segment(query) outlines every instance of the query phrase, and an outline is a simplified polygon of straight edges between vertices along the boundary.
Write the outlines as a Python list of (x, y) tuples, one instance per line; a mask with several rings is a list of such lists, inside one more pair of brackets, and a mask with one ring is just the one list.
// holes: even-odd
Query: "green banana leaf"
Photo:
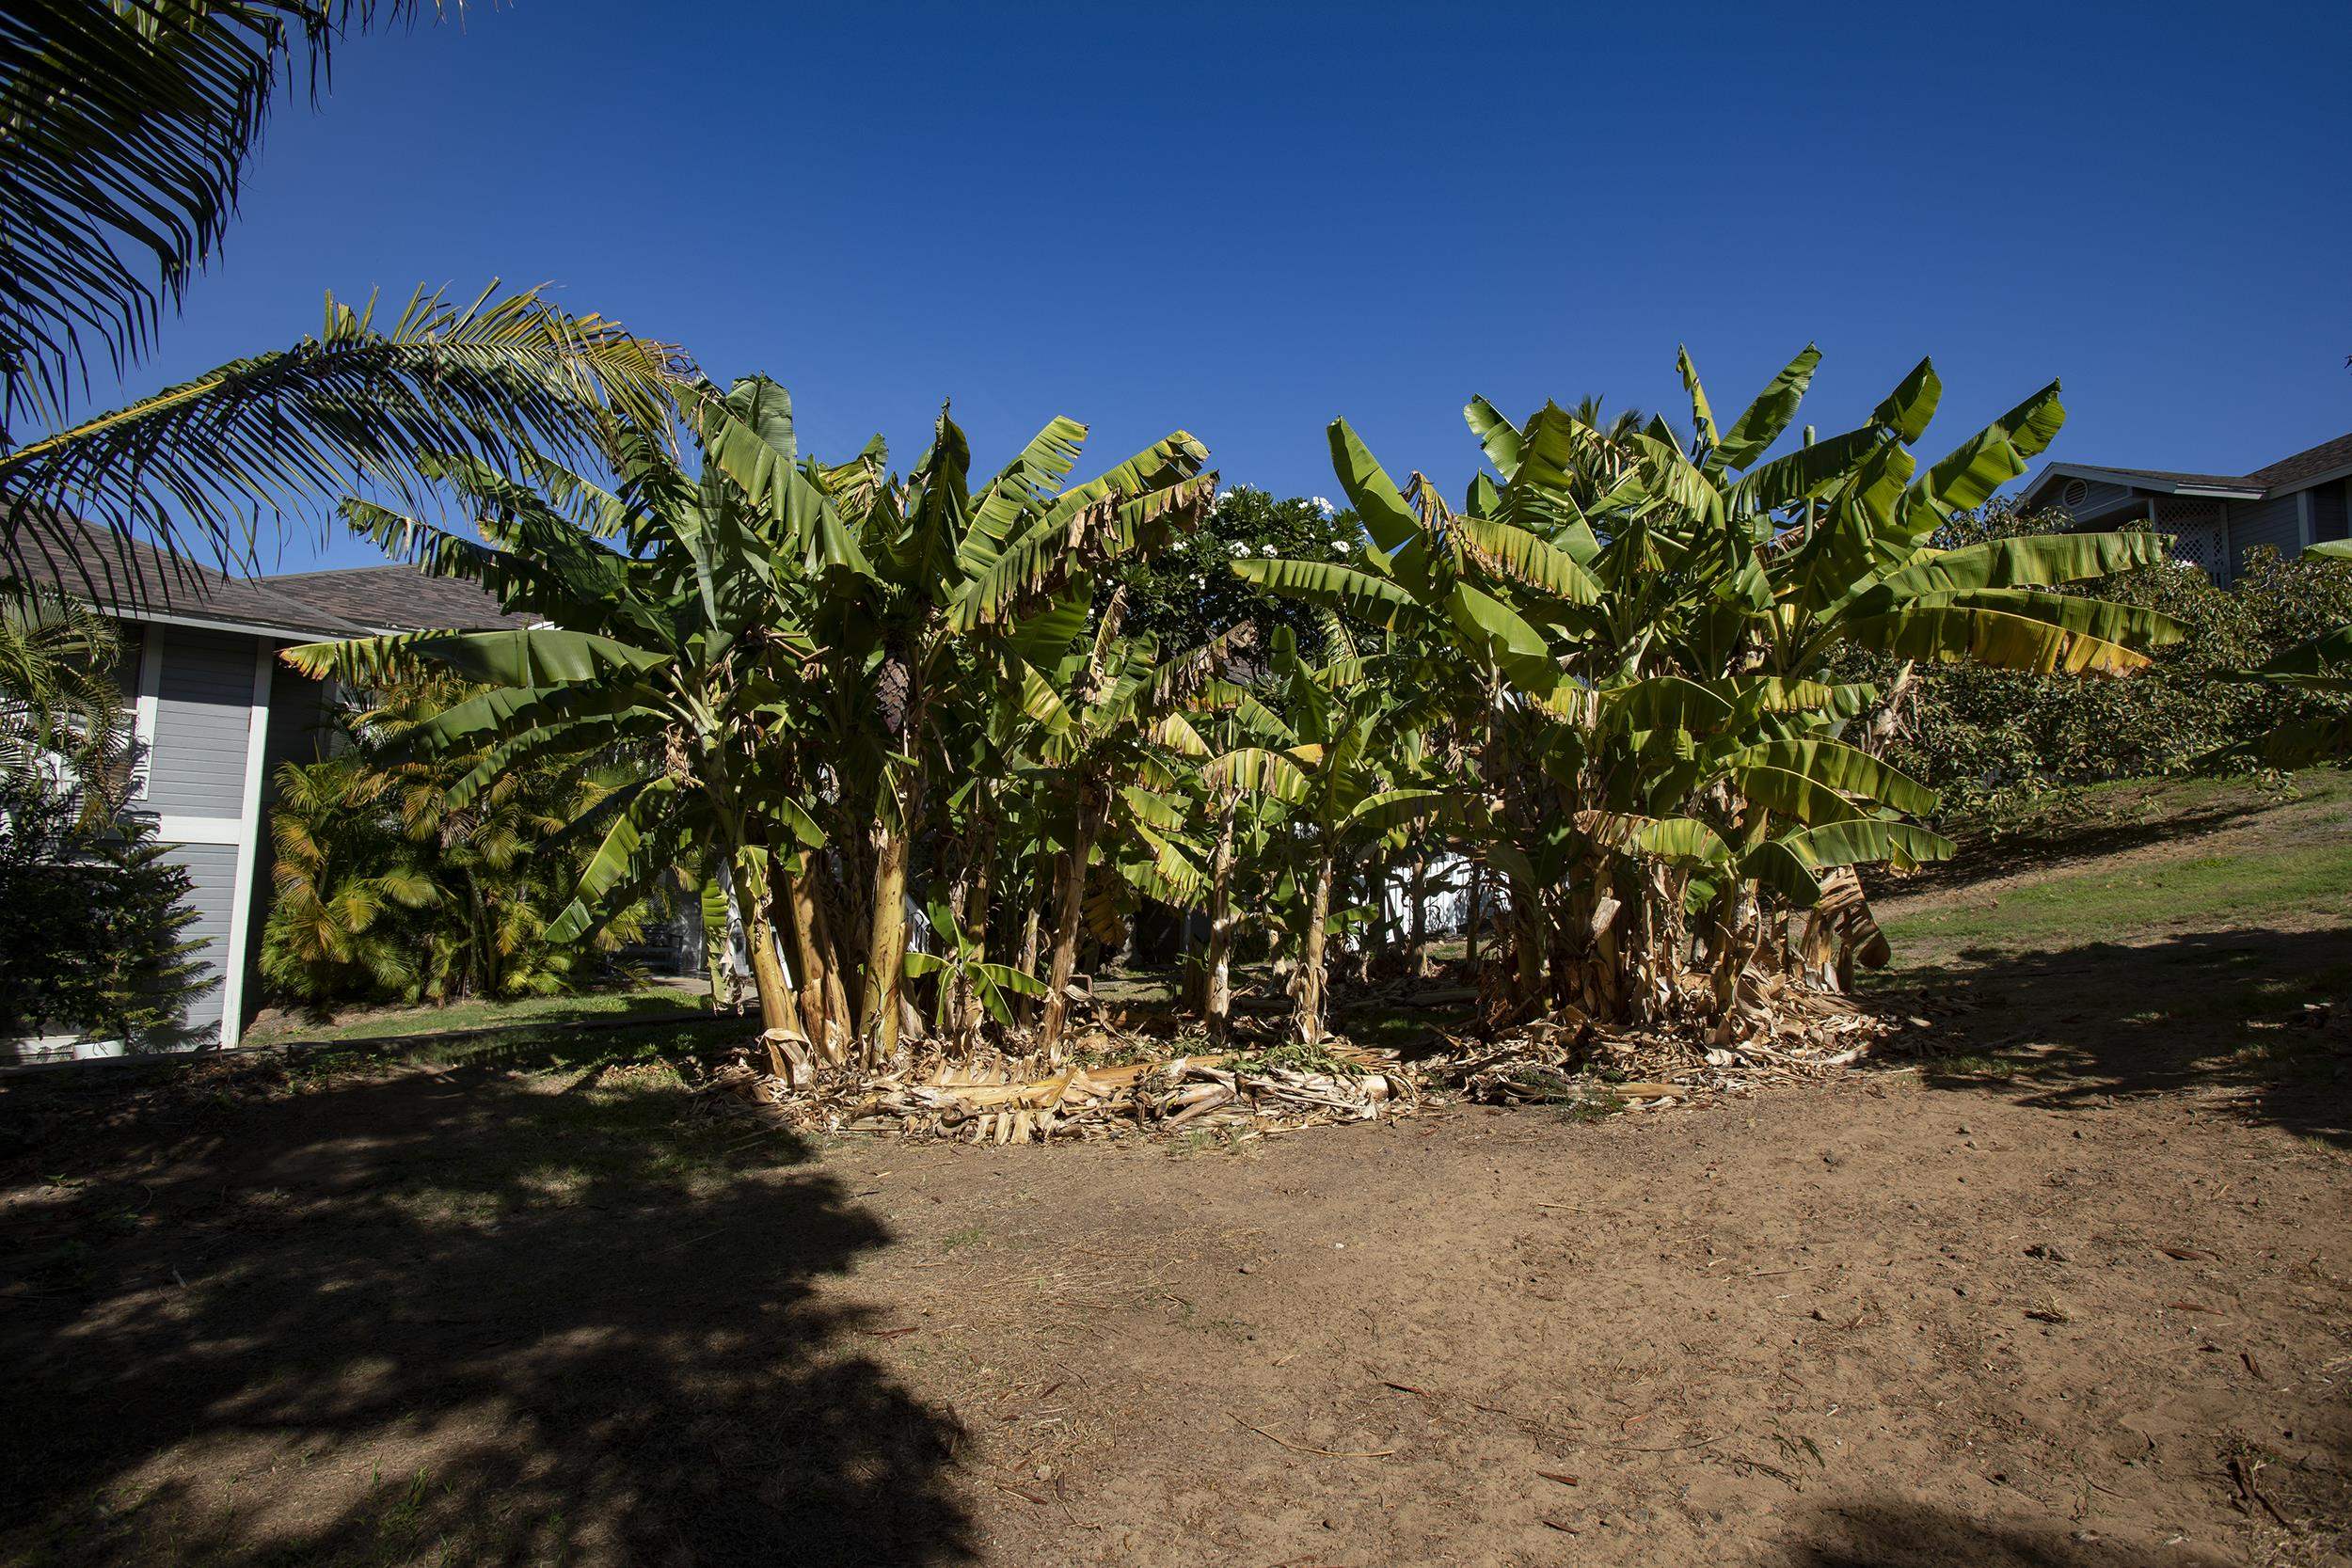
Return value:
[(640, 675), (669, 663), (672, 656), (636, 647), (594, 634), (545, 626), (474, 632), (421, 632), (299, 645), (282, 651), (284, 661), (312, 678), (333, 678), (360, 687), (382, 687), (422, 664), (438, 664), (474, 682), (505, 687), (548, 687), (593, 680), (612, 671)]

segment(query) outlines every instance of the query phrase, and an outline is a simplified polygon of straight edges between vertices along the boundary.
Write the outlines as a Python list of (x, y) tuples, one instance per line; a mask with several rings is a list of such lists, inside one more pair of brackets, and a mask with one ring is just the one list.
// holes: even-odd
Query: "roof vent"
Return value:
[(2068, 480), (2061, 492), (2061, 504), (2070, 507), (2078, 506), (2087, 499), (2089, 489), (2087, 482), (2078, 478)]

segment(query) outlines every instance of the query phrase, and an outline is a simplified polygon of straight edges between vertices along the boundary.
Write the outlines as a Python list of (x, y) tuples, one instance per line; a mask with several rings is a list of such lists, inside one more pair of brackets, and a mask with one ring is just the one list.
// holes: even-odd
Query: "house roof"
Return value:
[(2058, 478), (2077, 478), (2122, 484), (2137, 490), (2167, 494), (2188, 494), (2250, 499), (2287, 493), (2352, 472), (2352, 434), (2345, 435), (2240, 476), (2062, 463), (2046, 464), (2026, 487), (2021, 499), (2030, 505)]
[(485, 591), (470, 583), (434, 578), (405, 565), (260, 578), (239, 578), (138, 540), (76, 520), (53, 518), (47, 527), (19, 529), (13, 542), (16, 572), (31, 585), (86, 602), (129, 620), (222, 627), (306, 638), (346, 638), (421, 629), (476, 630), (528, 625), (528, 617), (506, 615)]
[(2291, 489), (2352, 468), (2352, 433), (2278, 461), (2247, 476), (2270, 490)]
[(33, 586), (84, 601), (127, 619), (218, 626), (307, 636), (346, 637), (371, 634), (374, 628), (270, 587), (265, 579), (238, 578), (114, 531), (77, 521), (52, 519), (50, 527), (20, 529), (13, 543), (18, 574)]
[(349, 620), (386, 631), (434, 630), (491, 630), (529, 626), (532, 618), (502, 610), (494, 595), (475, 582), (428, 576), (410, 565), (386, 565), (274, 576), (263, 580), (269, 588)]

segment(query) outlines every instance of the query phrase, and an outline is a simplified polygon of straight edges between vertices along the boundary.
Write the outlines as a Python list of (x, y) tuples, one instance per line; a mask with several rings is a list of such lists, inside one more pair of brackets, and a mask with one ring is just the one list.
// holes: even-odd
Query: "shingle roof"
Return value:
[(407, 565), (387, 565), (275, 576), (264, 580), (268, 587), (345, 619), (385, 631), (431, 630), (491, 630), (531, 625), (531, 617), (503, 611), (493, 595), (475, 582), (430, 577)]
[(2143, 489), (2185, 488), (2231, 492), (2232, 497), (2255, 498), (2275, 497), (2352, 469), (2352, 434), (2347, 434), (2243, 475), (2208, 474), (2060, 462), (2046, 465), (2028, 484), (2025, 493), (2029, 501), (2058, 476), (2094, 478)]
[(2293, 486), (2326, 474), (2352, 467), (2352, 434), (2348, 434), (2276, 462), (2247, 476), (2248, 480), (2260, 483), (2266, 489)]
[(178, 617), (301, 636), (349, 637), (411, 630), (485, 630), (530, 625), (530, 617), (504, 613), (487, 592), (473, 583), (432, 578), (408, 565), (389, 565), (249, 578), (235, 577), (102, 528), (72, 520), (55, 520), (51, 527), (21, 529), (14, 542), (20, 573), (31, 583), (133, 619)]
[(47, 526), (20, 528), (13, 542), (16, 571), (37, 589), (46, 589), (135, 619), (173, 616), (302, 635), (339, 637), (365, 635), (374, 628), (270, 587), (265, 581), (233, 577), (135, 539), (73, 520), (52, 518)]
[(2143, 479), (2190, 486), (2249, 490), (2261, 488), (2247, 476), (2220, 475), (2068, 463), (2060, 466), (2069, 473), (2111, 475), (2121, 480)]

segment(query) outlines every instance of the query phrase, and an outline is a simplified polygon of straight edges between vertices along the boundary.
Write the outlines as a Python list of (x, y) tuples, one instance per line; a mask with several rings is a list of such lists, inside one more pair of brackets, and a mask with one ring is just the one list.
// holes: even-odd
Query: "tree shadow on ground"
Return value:
[(9, 1228), (0, 1250), (0, 1352), (12, 1384), (0, 1437), (0, 1560), (54, 1562), (941, 1563), (972, 1557), (967, 1521), (947, 1482), (960, 1431), (952, 1415), (924, 1406), (858, 1348), (883, 1326), (816, 1289), (891, 1237), (785, 1134), (746, 1122), (688, 1122), (667, 1068), (576, 1060), (578, 1080), (473, 1066), (304, 1082), (282, 1064), (247, 1069), (95, 1120), (0, 1100), (0, 1119), (31, 1113), (46, 1133), (0, 1166)]
[(1790, 1555), (1796, 1568), (2144, 1568), (2154, 1562), (2169, 1568), (2215, 1568), (2233, 1560), (2183, 1544), (2152, 1554), (2147, 1544), (2105, 1540), (2094, 1531), (2073, 1531), (1969, 1518), (1931, 1507), (1908, 1503), (1820, 1506), (1799, 1525), (1802, 1543)]
[(1908, 972), (1883, 999), (1899, 1004), (1907, 991), (1930, 1006), (1961, 1005), (1952, 1049), (1923, 1060), (1931, 1082), (2006, 1095), (2021, 1102), (2058, 1110), (2104, 1105), (2117, 1099), (2194, 1089), (2233, 1091), (2229, 1104), (2237, 1114), (2343, 1147), (2352, 1147), (2352, 927), (2295, 931), (2246, 927), (2179, 935), (2144, 944), (2100, 943), (2025, 955), (1969, 949), (1953, 964)]

